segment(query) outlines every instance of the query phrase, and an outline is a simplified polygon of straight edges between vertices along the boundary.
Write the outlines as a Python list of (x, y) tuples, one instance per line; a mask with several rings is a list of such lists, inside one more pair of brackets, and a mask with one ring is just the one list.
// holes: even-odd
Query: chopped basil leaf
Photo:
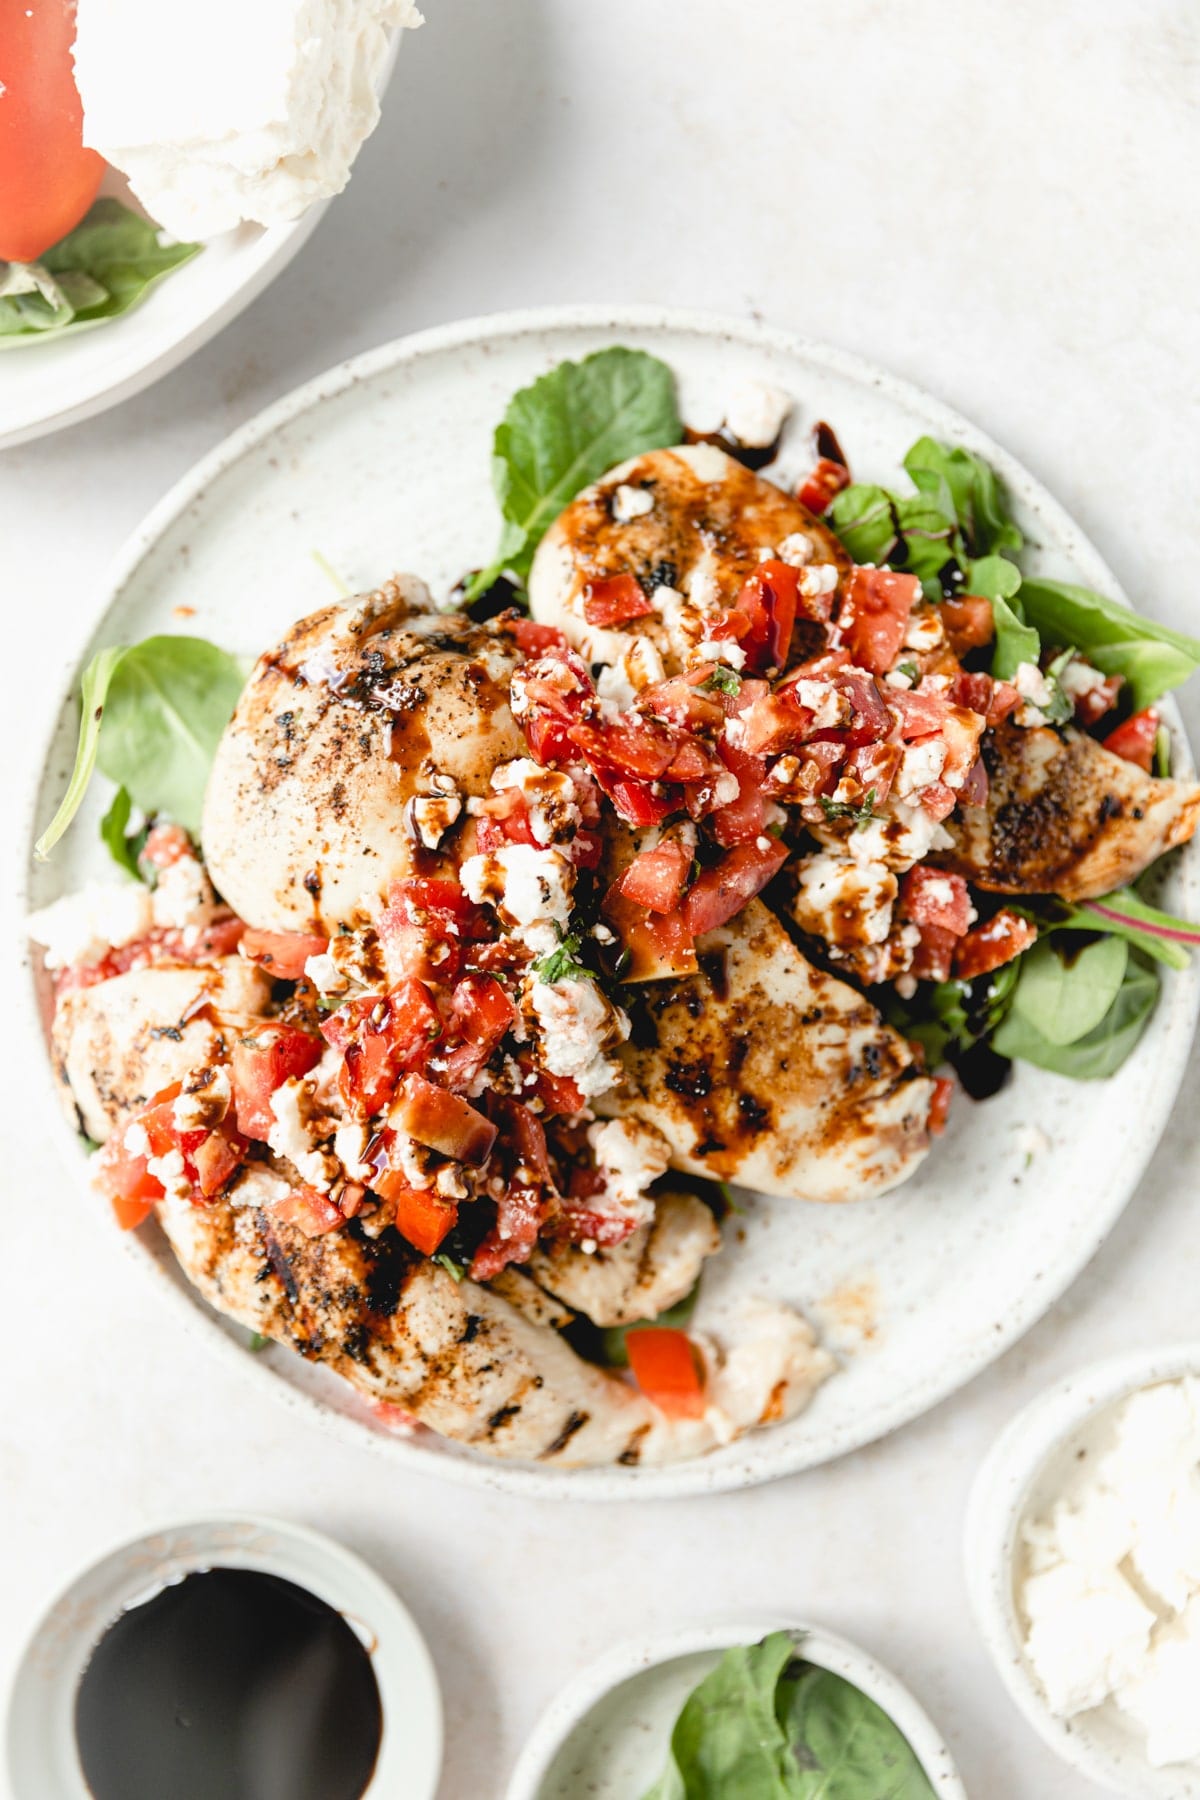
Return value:
[(453, 1279), (457, 1284), (465, 1278), (467, 1272), (465, 1268), (444, 1252), (438, 1252), (433, 1256), (432, 1260), (443, 1268)]
[(731, 696), (737, 695), (742, 685), (742, 677), (727, 665), (719, 664), (700, 686), (703, 690), (718, 691)]
[(904, 661), (896, 665), (896, 671), (915, 684), (920, 679), (920, 671), (916, 662)]
[(159, 244), (159, 228), (112, 197), (96, 200), (84, 220), (33, 264), (0, 263), (0, 347), (33, 342), (45, 336), (76, 330), (129, 310), (158, 279), (200, 252), (201, 244)]
[(850, 819), (854, 821), (856, 830), (862, 830), (875, 817), (874, 808), (876, 796), (876, 788), (871, 788), (864, 796), (862, 802), (858, 804), (834, 800), (825, 796), (818, 796), (819, 803), (827, 821), (831, 822), (842, 819)]
[(582, 935), (579, 931), (564, 932), (561, 927), (555, 925), (560, 941), (558, 947), (534, 964), (534, 972), (539, 980), (551, 984), (564, 980), (595, 979), (595, 972), (579, 960), (583, 945)]

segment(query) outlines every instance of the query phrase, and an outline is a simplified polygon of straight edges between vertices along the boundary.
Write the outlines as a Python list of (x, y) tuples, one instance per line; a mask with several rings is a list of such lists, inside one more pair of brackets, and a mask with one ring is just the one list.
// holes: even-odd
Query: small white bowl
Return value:
[(643, 1793), (663, 1773), (673, 1725), (686, 1698), (729, 1648), (756, 1643), (771, 1631), (786, 1630), (796, 1639), (798, 1655), (851, 1681), (886, 1711), (909, 1741), (939, 1800), (968, 1800), (945, 1743), (910, 1691), (865, 1651), (833, 1633), (780, 1616), (762, 1616), (753, 1619), (710, 1624), (620, 1646), (582, 1672), (553, 1701), (538, 1722), (511, 1777), (505, 1800), (576, 1800), (585, 1792), (591, 1800), (624, 1800)]
[(165, 1526), (119, 1546), (83, 1570), (62, 1592), (37, 1625), (19, 1663), (10, 1694), (5, 1733), (5, 1762), (10, 1800), (90, 1800), (76, 1746), (73, 1705), (82, 1672), (98, 1639), (124, 1608), (164, 1584), (196, 1570), (219, 1566), (260, 1570), (293, 1581), (341, 1613), (369, 1647), (382, 1705), (383, 1727), (378, 1759), (363, 1800), (433, 1800), (442, 1761), (442, 1708), (435, 1668), (412, 1618), (393, 1591), (356, 1555), (317, 1532), (266, 1517), (215, 1517)]
[(1048, 1390), (1013, 1419), (995, 1443), (976, 1476), (968, 1504), (964, 1534), (965, 1572), (971, 1606), (978, 1627), (1011, 1698), (1044, 1741), (1065, 1761), (1105, 1788), (1133, 1800), (1200, 1800), (1200, 1774), (1178, 1764), (1157, 1770), (1148, 1762), (1139, 1729), (1110, 1703), (1066, 1721), (1053, 1714), (1026, 1654), (1015, 1592), (1021, 1525), (1027, 1516), (1043, 1512), (1056, 1499), (1080, 1450), (1104, 1425), (1105, 1415), (1130, 1394), (1142, 1388), (1200, 1372), (1200, 1342), (1185, 1342), (1122, 1354), (1091, 1365)]

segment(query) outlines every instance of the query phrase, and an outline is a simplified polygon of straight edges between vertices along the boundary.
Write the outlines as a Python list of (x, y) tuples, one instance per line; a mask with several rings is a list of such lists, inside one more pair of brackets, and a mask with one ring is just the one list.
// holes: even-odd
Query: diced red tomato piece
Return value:
[(992, 705), (996, 684), (987, 673), (960, 670), (954, 676), (945, 696), (955, 705), (975, 711), (986, 718)]
[(1153, 767), (1154, 756), (1161, 719), (1157, 709), (1150, 707), (1135, 714), (1118, 726), (1103, 741), (1104, 748), (1150, 773)]
[(702, 691), (696, 680), (696, 675), (706, 675), (718, 666), (714, 664), (684, 676), (674, 677), (643, 689), (636, 701), (637, 710), (692, 733), (715, 733), (721, 729), (727, 714), (722, 694)]
[(602, 913), (614, 930), (628, 959), (622, 973), (622, 981), (635, 982), (694, 974), (698, 967), (694, 944), (694, 934), (687, 927), (679, 911), (666, 914), (649, 913), (625, 898), (617, 881), (608, 891), (602, 904)]
[(475, 819), (477, 852), (488, 853), (507, 845), (518, 844), (537, 847), (538, 841), (533, 832), (530, 812), (522, 797), (515, 794), (515, 803), (498, 814), (488, 812), (480, 815)]
[(252, 962), (261, 965), (270, 977), (286, 980), (297, 981), (303, 978), (308, 958), (324, 954), (328, 948), (328, 939), (322, 936), (293, 933), (277, 933), (247, 927), (241, 936), (239, 947), (242, 955)]
[(954, 1081), (948, 1077), (935, 1077), (928, 1115), (928, 1128), (932, 1136), (941, 1136), (948, 1121), (949, 1109), (954, 1089)]
[(510, 1264), (527, 1262), (535, 1244), (546, 1212), (545, 1197), (529, 1187), (517, 1185), (508, 1189), (497, 1203), (497, 1222), (480, 1245), (471, 1263), (470, 1274), (474, 1281), (488, 1281)]
[(674, 812), (679, 811), (683, 796), (678, 786), (629, 779), (619, 776), (611, 769), (596, 767), (593, 771), (598, 784), (611, 801), (620, 817), (635, 827), (647, 827), (659, 824)]
[(244, 1137), (265, 1142), (276, 1120), (270, 1106), (271, 1095), (288, 1079), (305, 1075), (315, 1066), (322, 1052), (321, 1040), (292, 1027), (263, 1024), (234, 1040), (231, 1062), (231, 1074), (238, 1129)]
[(568, 727), (561, 721), (545, 714), (533, 714), (524, 721), (523, 730), (532, 758), (544, 767), (571, 760), (573, 749), (568, 733)]
[(1021, 703), (1021, 694), (1014, 684), (1006, 681), (997, 681), (994, 686), (992, 699), (986, 715), (986, 722), (989, 727), (993, 727), (1003, 722)]
[(158, 1200), (162, 1199), (165, 1191), (161, 1183), (149, 1173), (147, 1158), (130, 1152), (124, 1145), (124, 1127), (118, 1126), (93, 1158), (92, 1167), (96, 1183), (108, 1197), (118, 1224), (123, 1229), (133, 1229), (149, 1216)]
[(388, 996), (363, 996), (344, 1003), (321, 1023), (322, 1036), (343, 1053), (343, 1064), (338, 1086), (348, 1106), (368, 1118), (388, 1104), (400, 1073), (422, 1066), (443, 1029), (441, 1017), (427, 987), (416, 980), (399, 983)]
[(827, 650), (803, 663), (794, 665), (789, 672), (788, 681), (809, 680), (828, 680), (851, 666), (851, 657), (848, 650), (840, 646)]
[(693, 859), (684, 844), (677, 839), (667, 839), (653, 848), (641, 851), (619, 879), (618, 888), (628, 901), (657, 913), (669, 913), (676, 909), (686, 886)]
[(271, 1217), (293, 1226), (309, 1238), (321, 1236), (345, 1224), (345, 1218), (336, 1204), (327, 1196), (308, 1186), (300, 1186), (284, 1199), (268, 1202), (264, 1209)]
[(744, 733), (741, 746), (752, 755), (774, 755), (802, 746), (810, 735), (815, 714), (791, 698), (795, 691), (794, 684), (788, 684), (773, 694), (765, 695), (740, 715)]
[(773, 560), (761, 562), (747, 579), (739, 593), (733, 609), (750, 620), (750, 630), (740, 640), (747, 653), (747, 665), (758, 670), (786, 667), (797, 612), (799, 571), (791, 565)]
[(458, 982), (451, 997), (449, 1031), (454, 1043), (444, 1058), (444, 1080), (451, 1089), (468, 1086), (486, 1066), (494, 1051), (516, 1019), (516, 1008), (497, 980), (489, 974), (469, 974)]
[(583, 612), (587, 623), (601, 627), (608, 627), (646, 616), (654, 612), (654, 606), (638, 580), (631, 575), (624, 574), (590, 581), (583, 590)]
[(518, 647), (526, 657), (532, 658), (552, 650), (566, 650), (568, 646), (566, 637), (559, 628), (535, 620), (526, 616), (519, 616), (506, 622)]
[(943, 982), (950, 979), (955, 951), (960, 939), (956, 934), (936, 925), (920, 926), (921, 940), (914, 953), (911, 972), (919, 979)]
[(496, 1126), (467, 1101), (430, 1082), (415, 1072), (404, 1077), (389, 1115), (389, 1120), (420, 1143), (466, 1164), (477, 1165), (486, 1161), (499, 1134)]
[(837, 622), (839, 635), (857, 664), (881, 675), (891, 668), (901, 650), (912, 607), (922, 598), (921, 584), (916, 577), (873, 568), (855, 567), (843, 585), (842, 603)]
[(442, 878), (424, 879), (395, 880), (389, 885), (387, 905), (380, 911), (376, 923), (389, 982), (393, 985), (406, 979), (451, 983), (460, 971), (464, 943), (486, 934), (479, 912), (456, 881)]
[(585, 1104), (585, 1098), (575, 1082), (568, 1077), (558, 1076), (543, 1069), (538, 1071), (534, 1092), (543, 1105), (545, 1117), (570, 1117), (582, 1111)]
[(197, 1183), (203, 1196), (208, 1199), (217, 1194), (228, 1182), (243, 1162), (247, 1146), (245, 1140), (227, 1118), (218, 1127), (206, 1134), (203, 1140), (191, 1153), (190, 1159), (195, 1169)]
[(724, 740), (720, 747), (722, 760), (738, 782), (738, 796), (712, 813), (708, 819), (708, 828), (717, 842), (726, 848), (757, 839), (765, 830), (767, 799), (763, 791), (766, 778), (766, 764), (764, 759)]
[(1075, 721), (1086, 728), (1095, 725), (1111, 711), (1117, 702), (1124, 680), (1119, 674), (1097, 679), (1095, 685), (1074, 696)]
[(162, 823), (151, 827), (139, 859), (159, 870), (163, 870), (184, 858), (195, 855), (188, 833), (178, 824)]
[(964, 980), (970, 980), (1004, 965), (1028, 949), (1036, 940), (1038, 934), (1037, 925), (1009, 908), (1001, 908), (992, 918), (970, 930), (959, 944), (954, 957), (954, 973)]
[(846, 760), (846, 772), (859, 782), (864, 793), (874, 793), (874, 805), (877, 809), (888, 798), (901, 762), (902, 752), (900, 746), (888, 743), (876, 743), (862, 746), (851, 751)]
[(385, 1170), (372, 1183), (373, 1190), (390, 1205), (395, 1206), (395, 1225), (402, 1235), (427, 1257), (434, 1255), (458, 1219), (458, 1205), (430, 1191), (412, 1188), (395, 1171)]
[(789, 856), (788, 846), (769, 838), (764, 849), (757, 842), (740, 845), (726, 853), (717, 864), (702, 871), (687, 894), (680, 911), (685, 928), (695, 937), (722, 926), (767, 885)]
[(973, 909), (967, 884), (962, 876), (920, 864), (908, 871), (901, 880), (900, 889), (902, 907), (906, 916), (918, 925), (940, 927), (960, 938), (968, 931), (972, 921)]
[(900, 736), (907, 741), (923, 738), (938, 733), (952, 710), (952, 703), (944, 692), (930, 691), (889, 689), (887, 699), (888, 706), (898, 715)]
[(940, 615), (951, 648), (956, 656), (964, 656), (972, 649), (981, 647), (991, 642), (994, 636), (994, 616), (990, 601), (984, 597), (966, 594), (942, 601)]
[(833, 683), (850, 700), (851, 716), (849, 724), (815, 734), (821, 738), (834, 738), (849, 749), (888, 738), (892, 730), (892, 718), (875, 682), (864, 672), (853, 669), (832, 672)]
[(986, 805), (990, 786), (986, 766), (980, 755), (969, 770), (959, 791), (959, 803), (964, 806), (979, 808)]
[(942, 781), (937, 781), (929, 784), (922, 789), (918, 797), (920, 806), (930, 817), (939, 822), (948, 817), (954, 811), (958, 801), (958, 794)]
[(625, 1341), (630, 1367), (639, 1388), (662, 1412), (672, 1417), (701, 1418), (706, 1410), (705, 1385), (697, 1348), (685, 1332), (661, 1327), (638, 1327), (627, 1332)]
[(629, 777), (650, 781), (662, 778), (670, 765), (676, 750), (676, 738), (668, 728), (651, 721), (627, 717), (599, 724), (582, 724), (571, 727), (569, 736), (592, 767), (598, 763)]
[(835, 498), (850, 482), (850, 473), (845, 464), (822, 455), (797, 489), (797, 499), (811, 511), (818, 514), (825, 512)]
[(519, 672), (519, 685), (527, 704), (543, 708), (555, 717), (567, 723), (579, 718), (595, 691), (589, 670), (575, 650), (565, 650), (547, 653), (523, 665)]

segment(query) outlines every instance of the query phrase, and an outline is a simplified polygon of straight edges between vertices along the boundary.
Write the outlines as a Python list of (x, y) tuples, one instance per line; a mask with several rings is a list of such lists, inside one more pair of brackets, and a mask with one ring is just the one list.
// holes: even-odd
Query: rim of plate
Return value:
[(1175, 1764), (1155, 1770), (1131, 1739), (1128, 1749), (1113, 1750), (1094, 1736), (1086, 1713), (1068, 1720), (1053, 1712), (1029, 1664), (1019, 1623), (1014, 1584), (1019, 1530), (1033, 1503), (1036, 1488), (1051, 1461), (1074, 1437), (1124, 1399), (1145, 1388), (1200, 1373), (1200, 1339), (1184, 1339), (1117, 1353), (1082, 1367), (1041, 1392), (1008, 1422), (989, 1449), (974, 1479), (968, 1499), (962, 1537), (962, 1558), (970, 1608), (977, 1628), (1006, 1693), (1041, 1739), (1066, 1763), (1127, 1800), (1184, 1800), (1200, 1791), (1193, 1766)]
[[(964, 1348), (955, 1361), (868, 1414), (826, 1429), (819, 1439), (793, 1447), (766, 1431), (738, 1439), (740, 1459), (715, 1466), (704, 1457), (637, 1470), (594, 1468), (552, 1470), (451, 1450), (435, 1451), (351, 1417), (277, 1375), (268, 1363), (243, 1348), (197, 1293), (176, 1283), (136, 1232), (121, 1233), (122, 1247), (151, 1273), (185, 1320), (278, 1399), (346, 1440), (373, 1449), (420, 1473), (533, 1497), (595, 1501), (682, 1497), (732, 1491), (799, 1473), (887, 1436), (956, 1392), (1005, 1352), (1051, 1308), (1095, 1254), (1126, 1207), (1157, 1146), (1185, 1071), (1200, 1005), (1200, 970), (1194, 964), (1167, 986), (1155, 1023), (1163, 1064), (1152, 1102), (1141, 1115), (1139, 1132), (1121, 1144), (1112, 1201), (1011, 1306), (1002, 1328)], [(63, 705), (114, 603), (159, 540), (227, 471), (300, 416), (389, 369), (487, 340), (587, 331), (635, 331), (727, 340), (804, 361), (880, 392), (927, 419), (935, 429), (987, 457), (1011, 491), (1065, 543), (1093, 586), (1127, 602), (1112, 570), (1066, 510), (1015, 457), (946, 403), (856, 354), (765, 323), (644, 303), (613, 305), (590, 303), (487, 314), (409, 334), (335, 365), (287, 394), (237, 428), (180, 478), (135, 528), (110, 565), (59, 680), (49, 686), (25, 799), (17, 905), (27, 915), (39, 792)], [(54, 1116), (53, 1138), (77, 1186), (87, 1191), (84, 1165), (56, 1092), (26, 944), (20, 1006), (42, 1050), (37, 1093), (44, 1114)], [(1168, 697), (1161, 709), (1190, 772), (1192, 755), (1175, 703)]]
[(715, 1652), (754, 1642), (779, 1629), (795, 1638), (801, 1657), (850, 1681), (885, 1711), (908, 1741), (939, 1800), (968, 1800), (947, 1743), (914, 1694), (889, 1668), (856, 1643), (824, 1627), (772, 1613), (682, 1628), (644, 1640), (626, 1640), (583, 1669), (554, 1697), (537, 1720), (509, 1780), (504, 1800), (540, 1800), (541, 1790), (557, 1756), (575, 1730), (607, 1695), (625, 1682), (664, 1664), (698, 1653)]
[(163, 1583), (151, 1577), (141, 1558), (149, 1556), (173, 1571), (166, 1579), (218, 1566), (260, 1570), (294, 1582), (334, 1608), (369, 1646), (384, 1717), (378, 1758), (363, 1800), (385, 1800), (403, 1785), (412, 1800), (433, 1800), (443, 1760), (444, 1724), (440, 1684), (429, 1646), (401, 1595), (361, 1554), (322, 1531), (277, 1516), (216, 1509), (191, 1517), (174, 1517), (103, 1545), (58, 1586), (29, 1629), (16, 1665), (3, 1720), (3, 1768), (20, 1800), (84, 1800), (83, 1773), (65, 1767), (62, 1734), (86, 1660), (111, 1622)]

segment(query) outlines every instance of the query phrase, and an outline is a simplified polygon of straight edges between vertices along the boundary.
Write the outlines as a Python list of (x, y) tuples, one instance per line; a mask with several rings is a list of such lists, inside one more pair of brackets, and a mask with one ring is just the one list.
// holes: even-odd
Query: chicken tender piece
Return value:
[(407, 804), (448, 785), (447, 831), (462, 829), (466, 797), (487, 795), (494, 767), (525, 752), (508, 704), (508, 678), (520, 657), (503, 624), (432, 613), (427, 589), (413, 577), (399, 577), (371, 595), (323, 609), (298, 622), (281, 644), (260, 658), (218, 747), (207, 790), (202, 829), (206, 860), (217, 888), (240, 916), (259, 929), (329, 933), (386, 890), (389, 880), (431, 872), (430, 851), (414, 830)]
[(962, 807), (944, 823), (954, 848), (936, 852), (930, 860), (959, 873), (982, 888), (1003, 893), (1051, 893), (1071, 902), (1091, 899), (1130, 883), (1164, 852), (1190, 841), (1200, 820), (1200, 784), (1153, 778), (1081, 732), (1004, 724), (983, 739), (982, 752), (989, 779), (989, 795), (984, 807)]
[(930, 1148), (928, 1114), (934, 1083), (918, 1071), (911, 1048), (859, 991), (810, 965), (770, 909), (753, 899), (728, 926), (697, 941), (700, 972), (674, 981), (663, 980), (623, 993), (632, 1023), (631, 1039), (619, 1052), (626, 1078), (624, 1090), (597, 1103), (602, 1112), (631, 1114), (654, 1125), (672, 1145), (672, 1167), (691, 1173), (735, 1182), (770, 1193), (815, 1201), (840, 1202), (883, 1194), (911, 1175)]
[[(544, 536), (535, 556), (528, 583), (531, 611), (538, 621), (558, 627), (591, 660), (617, 664), (632, 641), (649, 640), (668, 676), (699, 659), (708, 619), (731, 605), (765, 553), (816, 571), (827, 566), (840, 575), (851, 562), (831, 530), (796, 499), (709, 444), (648, 452), (611, 471), (570, 503)], [(655, 612), (609, 629), (590, 626), (584, 616), (584, 592), (590, 582), (624, 573), (638, 577)], [(643, 680), (652, 682), (660, 671), (646, 667)]]
[(711, 1211), (694, 1194), (667, 1192), (655, 1196), (655, 1217), (615, 1247), (598, 1246), (591, 1255), (568, 1243), (535, 1250), (528, 1267), (540, 1285), (600, 1327), (619, 1327), (655, 1317), (681, 1301), (694, 1287), (706, 1259), (720, 1250), (720, 1233)]
[(136, 970), (64, 995), (56, 1011), (50, 1040), (55, 1067), (88, 1135), (99, 1141), (163, 1089), (203, 1064), (227, 1060), (227, 1024), (262, 1015), (269, 999), (270, 985), (259, 970), (235, 955), (207, 967), (162, 965)]

